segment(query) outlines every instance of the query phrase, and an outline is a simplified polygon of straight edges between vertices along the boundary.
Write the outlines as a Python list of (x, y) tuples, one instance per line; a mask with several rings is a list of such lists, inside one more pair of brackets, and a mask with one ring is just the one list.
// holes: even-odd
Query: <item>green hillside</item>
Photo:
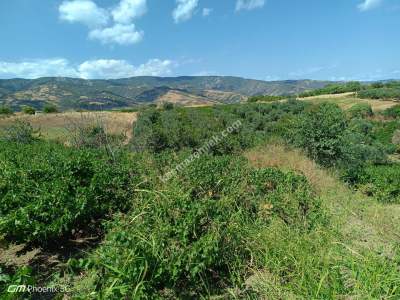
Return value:
[(41, 78), (32, 80), (24, 79), (18, 79), (0, 80), (0, 104), (4, 104), (18, 110), (23, 105), (29, 105), (39, 109), (47, 103), (55, 104), (64, 110), (69, 109), (108, 109), (131, 106), (136, 104), (160, 101), (164, 95), (171, 91), (197, 97), (199, 104), (203, 102), (215, 102), (226, 103), (239, 102), (250, 96), (262, 94), (275, 95), (290, 95), (325, 86), (328, 82), (306, 80), (296, 81), (279, 81), (271, 82), (233, 77), (212, 76), (196, 77), (138, 77), (110, 80), (89, 80), (69, 78)]

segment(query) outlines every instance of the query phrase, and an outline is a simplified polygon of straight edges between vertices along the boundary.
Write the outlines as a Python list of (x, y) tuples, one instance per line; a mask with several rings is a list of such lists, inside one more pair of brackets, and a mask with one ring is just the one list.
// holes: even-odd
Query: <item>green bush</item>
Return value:
[(35, 108), (28, 106), (23, 106), (22, 108), (22, 112), (29, 115), (34, 115), (36, 112)]
[(7, 142), (0, 144), (0, 214), (1, 218), (0, 227), (0, 235), (4, 235), (9, 240), (23, 242), (35, 242), (41, 244), (46, 244), (70, 235), (72, 230), (89, 230), (93, 220), (100, 220), (107, 217), (109, 213), (129, 208), (135, 182), (139, 180), (135, 170), (134, 164), (130, 165), (121, 158), (121, 162), (111, 163), (102, 152), (67, 148), (61, 145), (42, 142), (21, 145)]
[(271, 95), (260, 95), (256, 96), (253, 96), (248, 98), (247, 102), (251, 103), (260, 102), (272, 102), (282, 100), (288, 98), (288, 96), (282, 96), (284, 95), (279, 96)]
[(10, 107), (2, 105), (0, 105), (0, 115), (9, 115), (13, 113), (12, 109)]
[(23, 121), (17, 120), (12, 124), (7, 126), (3, 129), (1, 134), (0, 137), (0, 141), (3, 141), (13, 143), (29, 144), (36, 140), (35, 134), (38, 132), (33, 129), (33, 128), (30, 123)]
[(400, 164), (394, 164), (392, 165), (382, 165), (374, 166), (374, 165), (366, 167), (363, 174), (359, 180), (358, 185), (360, 190), (369, 195), (376, 197), (380, 201), (386, 203), (400, 203)]
[(400, 118), (400, 105), (396, 105), (394, 106), (389, 108), (384, 111), (383, 114), (384, 116), (392, 118)]
[[(325, 220), (319, 204), (305, 178), (290, 172), (285, 173), (276, 169), (253, 170), (248, 168), (243, 160), (230, 157), (217, 157), (207, 156), (195, 162), (184, 171), (165, 185), (156, 190), (140, 193), (137, 197), (130, 213), (126, 215), (121, 215), (109, 224), (109, 231), (102, 246), (89, 258), (87, 278), (77, 290), (82, 296), (91, 294), (95, 297), (111, 299), (134, 298), (162, 298), (168, 295), (173, 298), (189, 298), (201, 295), (210, 295), (218, 293), (224, 287), (241, 286), (248, 271), (246, 266), (253, 259), (253, 267), (257, 266), (259, 255), (252, 247), (258, 237), (257, 233), (267, 228), (274, 219), (281, 220), (294, 230), (307, 232), (314, 226)], [(79, 290), (85, 286), (87, 290)]]
[(358, 97), (360, 98), (377, 99), (393, 99), (400, 100), (400, 89), (399, 87), (393, 88), (386, 87), (382, 88), (373, 88), (364, 90), (358, 93)]
[(345, 115), (341, 109), (336, 104), (328, 103), (323, 103), (312, 108), (303, 115), (299, 120), (299, 124), (297, 124), (295, 129), (292, 133), (292, 141), (297, 145), (305, 149), (309, 156), (314, 159), (319, 163), (326, 166), (333, 166), (341, 156), (341, 138), (347, 126)]
[(373, 116), (373, 112), (371, 107), (369, 104), (359, 103), (361, 104), (356, 104), (351, 107), (348, 111), (349, 114), (351, 118), (365, 118)]
[(162, 106), (163, 109), (166, 110), (172, 110), (174, 108), (174, 104), (169, 102), (164, 102)]
[(43, 112), (46, 113), (57, 113), (59, 111), (57, 107), (54, 105), (50, 104), (46, 104), (43, 108)]
[[(195, 149), (203, 146), (209, 142), (215, 137), (220, 137), (219, 141), (209, 148), (209, 152), (217, 155), (234, 153), (250, 147), (263, 140), (268, 136), (280, 134), (284, 126), (281, 122), (292, 116), (303, 112), (307, 104), (300, 101), (291, 100), (280, 103), (253, 103), (242, 105), (219, 106), (211, 108), (178, 108), (166, 111), (150, 109), (141, 112), (134, 128), (133, 148), (137, 150), (148, 150), (155, 153), (166, 150), (180, 150), (186, 148)], [(220, 135), (233, 124), (238, 124), (237, 128), (224, 137)]]
[(348, 83), (334, 84), (329, 84), (322, 88), (304, 92), (299, 94), (299, 97), (306, 97), (322, 95), (327, 94), (337, 94), (349, 92), (356, 92), (360, 91), (364, 88), (360, 82), (346, 82)]

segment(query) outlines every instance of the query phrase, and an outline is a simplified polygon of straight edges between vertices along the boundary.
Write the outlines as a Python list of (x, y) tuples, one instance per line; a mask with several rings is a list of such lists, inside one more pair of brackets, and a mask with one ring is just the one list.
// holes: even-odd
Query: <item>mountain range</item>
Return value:
[(62, 110), (73, 109), (107, 109), (129, 107), (145, 103), (171, 102), (186, 105), (193, 105), (217, 103), (234, 103), (245, 101), (249, 96), (260, 95), (290, 95), (322, 87), (329, 83), (328, 81), (300, 80), (274, 81), (265, 81), (226, 76), (194, 76), (172, 77), (160, 77), (143, 76), (121, 79), (99, 80), (90, 80), (60, 77), (50, 77), (34, 79), (6, 79), (0, 80), (0, 104), (7, 105), (17, 110), (25, 104), (40, 109), (46, 104), (55, 104)]

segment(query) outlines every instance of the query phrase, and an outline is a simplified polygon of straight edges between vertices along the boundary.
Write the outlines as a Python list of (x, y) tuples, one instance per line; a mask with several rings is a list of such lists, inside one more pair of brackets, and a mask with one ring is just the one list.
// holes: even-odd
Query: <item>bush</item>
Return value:
[(365, 118), (373, 116), (373, 112), (371, 107), (369, 104), (359, 103), (361, 104), (356, 104), (351, 107), (348, 111), (349, 114), (351, 118)]
[(55, 105), (47, 104), (43, 107), (43, 112), (46, 113), (58, 113), (58, 109)]
[(277, 101), (288, 98), (288, 96), (283, 96), (265, 95), (260, 95), (256, 96), (253, 96), (248, 98), (247, 102), (251, 103), (260, 102), (272, 102)]
[(337, 94), (349, 92), (356, 92), (360, 91), (364, 88), (360, 82), (346, 82), (348, 83), (334, 84), (329, 84), (322, 88), (304, 92), (299, 94), (299, 97), (306, 97), (322, 95), (327, 94)]
[(368, 195), (376, 197), (380, 201), (386, 203), (400, 203), (400, 165), (398, 164), (391, 165), (369, 166), (365, 168), (364, 173), (361, 177), (358, 184), (359, 189)]
[(392, 118), (400, 118), (400, 105), (396, 105), (394, 106), (389, 108), (384, 111), (383, 114), (384, 116)]
[(386, 87), (382, 88), (373, 88), (364, 90), (359, 92), (358, 95), (359, 98), (378, 99), (395, 99), (400, 100), (400, 89), (399, 87), (393, 88)]
[(10, 107), (2, 105), (0, 105), (0, 115), (9, 115), (13, 113), (12, 109)]
[(0, 213), (1, 217), (0, 228), (0, 235), (4, 235), (9, 240), (20, 242), (34, 242), (44, 245), (50, 242), (54, 242), (70, 235), (72, 230), (89, 230), (93, 220), (97, 221), (106, 218), (109, 213), (129, 208), (135, 182), (139, 182), (134, 165), (130, 165), (122, 159), (117, 163), (111, 163), (100, 151), (79, 150), (52, 143), (42, 142), (37, 142), (30, 144), (0, 143)]
[(37, 112), (36, 111), (33, 107), (27, 106), (23, 106), (22, 110), (23, 112), (24, 113), (29, 115), (33, 115)]
[(35, 134), (38, 132), (33, 129), (33, 128), (29, 122), (17, 120), (13, 124), (6, 127), (3, 131), (0, 137), (0, 140), (11, 143), (27, 144), (31, 143), (36, 140)]
[[(177, 108), (173, 110), (166, 111), (150, 109), (141, 112), (134, 128), (133, 148), (140, 151), (147, 150), (155, 153), (166, 150), (180, 150), (186, 148), (195, 149), (205, 145), (215, 137), (222, 137), (219, 141), (208, 150), (215, 155), (234, 153), (250, 147), (263, 140), (268, 136), (280, 134), (285, 130), (287, 119), (294, 115), (302, 113), (308, 104), (293, 99), (285, 102), (273, 103), (253, 103), (241, 105), (218, 106), (211, 108)], [(220, 135), (233, 124), (240, 124), (234, 131), (224, 137)]]
[(174, 109), (174, 104), (169, 102), (164, 102), (162, 106), (163, 109), (166, 110), (170, 110)]
[(218, 293), (222, 288), (241, 286), (247, 271), (246, 265), (251, 261), (254, 268), (262, 260), (259, 253), (252, 248), (258, 237), (257, 231), (267, 230), (272, 220), (278, 219), (286, 223), (294, 230), (307, 231), (314, 225), (321, 221), (322, 211), (319, 207), (319, 200), (315, 198), (310, 187), (304, 177), (290, 173), (285, 173), (276, 169), (251, 170), (245, 164), (243, 160), (226, 157), (215, 157), (207, 156), (193, 163), (188, 170), (163, 186), (157, 191), (141, 193), (136, 199), (131, 212), (125, 216), (121, 216), (109, 224), (109, 231), (102, 246), (90, 257), (89, 272), (80, 287), (85, 286), (87, 290), (77, 290), (84, 295), (92, 294), (96, 297), (111, 299), (134, 298), (147, 298), (156, 299), (165, 297), (178, 298), (190, 298), (200, 295), (210, 295)]
[(314, 107), (304, 114), (299, 120), (299, 124), (297, 124), (291, 138), (294, 143), (307, 151), (308, 155), (319, 163), (326, 166), (333, 166), (341, 156), (341, 141), (343, 133), (347, 126), (346, 118), (343, 112), (336, 104), (328, 103), (323, 103)]

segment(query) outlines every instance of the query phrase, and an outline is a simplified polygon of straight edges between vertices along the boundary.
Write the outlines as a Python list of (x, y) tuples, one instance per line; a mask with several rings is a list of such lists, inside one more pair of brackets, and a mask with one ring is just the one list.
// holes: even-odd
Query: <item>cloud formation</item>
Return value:
[(190, 19), (193, 15), (195, 10), (198, 5), (198, 0), (176, 0), (177, 5), (172, 14), (175, 23), (178, 23), (186, 21)]
[[(139, 42), (143, 39), (144, 31), (137, 30), (133, 20), (142, 16), (147, 12), (147, 0), (121, 0), (118, 5), (113, 8), (106, 9), (98, 7), (92, 0), (73, 0), (71, 1), (64, 1), (59, 7), (59, 17), (62, 21), (66, 21), (72, 23), (81, 23), (90, 28), (88, 36), (92, 40), (97, 40), (104, 44), (108, 44), (131, 45)], [(113, 21), (110, 25), (110, 20)]]
[(123, 78), (137, 76), (161, 76), (170, 75), (174, 66), (173, 61), (169, 60), (151, 59), (139, 66), (135, 66), (125, 60), (107, 59), (88, 60), (78, 65), (71, 64), (68, 60), (61, 58), (55, 58), (53, 59), (41, 59), (19, 62), (8, 62), (0, 61), (0, 78), (25, 78), (30, 79), (42, 77), (74, 77), (88, 79), (110, 79)]
[(262, 8), (265, 4), (265, 0), (237, 0), (236, 2), (236, 6), (235, 10), (237, 11), (244, 10), (251, 10), (259, 8)]
[(139, 42), (143, 39), (143, 35), (144, 35), (143, 31), (137, 31), (134, 24), (125, 25), (123, 24), (115, 24), (114, 26), (101, 29), (96, 29), (89, 32), (89, 38), (93, 40), (98, 40), (105, 44), (112, 44), (116, 43), (121, 45), (125, 45), (134, 44)]
[(113, 9), (111, 13), (112, 13), (113, 18), (116, 23), (126, 24), (130, 23), (136, 18), (143, 16), (147, 11), (147, 7), (146, 0), (121, 0), (121, 1), (117, 7)]
[(358, 9), (361, 11), (366, 11), (379, 7), (383, 1), (384, 0), (364, 0), (364, 2), (358, 5)]
[(81, 23), (89, 27), (94, 27), (103, 26), (107, 24), (109, 19), (109, 15), (108, 11), (99, 7), (95, 3), (90, 0), (76, 0), (72, 1), (63, 1), (59, 7), (59, 18), (64, 21), (72, 23)]

